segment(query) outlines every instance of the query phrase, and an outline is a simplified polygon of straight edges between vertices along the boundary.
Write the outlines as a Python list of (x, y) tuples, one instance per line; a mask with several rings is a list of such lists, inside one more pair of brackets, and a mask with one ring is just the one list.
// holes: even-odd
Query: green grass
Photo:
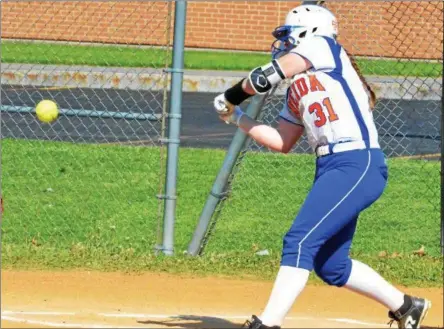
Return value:
[[(313, 157), (306, 155), (248, 154), (234, 183), (233, 192), (221, 215), (219, 222), (202, 258), (190, 258), (182, 255), (189, 242), (208, 193), (225, 155), (223, 150), (188, 149), (182, 148), (180, 152), (176, 233), (176, 258), (154, 257), (153, 249), (156, 241), (158, 179), (160, 158), (158, 148), (90, 145), (5, 139), (2, 143), (2, 184), (6, 210), (2, 219), (2, 267), (7, 268), (75, 268), (105, 270), (189, 272), (204, 275), (229, 275), (273, 279), (279, 262), (282, 239), (310, 186), (313, 175)], [(439, 248), (439, 162), (398, 159), (390, 159), (390, 182), (382, 198), (362, 214), (353, 247), (353, 256), (368, 263), (393, 282), (406, 285), (425, 286), (442, 286), (442, 261)], [(412, 253), (423, 245), (427, 255), (420, 257)], [(270, 250), (270, 256), (256, 256), (255, 252), (262, 249)], [(381, 251), (386, 251), (389, 256), (396, 252), (400, 255), (393, 258), (379, 256)]]
[[(3, 41), (1, 45), (1, 59), (3, 63), (55, 64), (115, 67), (151, 67), (160, 68), (165, 67), (165, 63), (171, 63), (171, 53), (167, 53), (165, 50), (157, 49), (116, 46), (94, 46), (41, 43), (34, 43)], [(185, 55), (185, 69), (228, 70), (249, 71), (254, 67), (262, 65), (270, 60), (270, 55), (261, 53), (247, 53), (186, 50)], [(364, 75), (438, 77), (442, 76), (442, 64), (417, 61), (404, 61), (359, 59), (358, 63)]]

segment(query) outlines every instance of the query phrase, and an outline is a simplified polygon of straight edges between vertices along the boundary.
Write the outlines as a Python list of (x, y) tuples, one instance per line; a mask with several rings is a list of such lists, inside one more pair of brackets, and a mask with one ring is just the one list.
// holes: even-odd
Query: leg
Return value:
[[(344, 238), (352, 239), (354, 232), (357, 218), (360, 212), (365, 209), (378, 199), (385, 187), (386, 181), (380, 174), (372, 172), (356, 172), (351, 169), (347, 171), (337, 169), (333, 169), (321, 176), (315, 183), (291, 228), (284, 238), (283, 255), (281, 265), (307, 269), (311, 271), (314, 267), (314, 260), (321, 247), (333, 237), (339, 234), (343, 229), (350, 230), (349, 237), (345, 234)], [(351, 225), (348, 229), (345, 227)]]
[(431, 303), (426, 300), (409, 296), (406, 295), (384, 280), (381, 276), (368, 266), (358, 261), (349, 259), (349, 253), (356, 226), (357, 220), (354, 220), (343, 228), (339, 233), (324, 244), (317, 255), (315, 261), (315, 271), (319, 277), (328, 284), (340, 287), (344, 286), (350, 290), (371, 298), (376, 301), (385, 306), (390, 310), (389, 315), (393, 320), (398, 322), (400, 328), (418, 328), (426, 315)]
[(261, 317), (264, 324), (268, 326), (280, 326), (295, 300), (305, 286), (310, 272), (313, 268), (314, 259), (322, 245), (351, 222), (355, 220), (359, 212), (367, 207), (379, 197), (385, 186), (385, 179), (377, 173), (371, 172), (369, 173), (362, 169), (354, 167), (346, 171), (342, 170), (332, 169), (322, 173), (315, 183), (291, 228), (285, 237), (281, 266), (269, 301)]
[(389, 310), (396, 311), (404, 304), (404, 294), (384, 279), (378, 273), (368, 266), (354, 259), (351, 263), (352, 263), (350, 276), (345, 285), (347, 289), (368, 297), (378, 302), (388, 308)]
[[(280, 268), (269, 300), (261, 318), (264, 324), (268, 326), (280, 326), (295, 300), (307, 283), (310, 272), (313, 268), (313, 259), (321, 245), (332, 235), (344, 225), (344, 221), (339, 220), (333, 215), (331, 209), (344, 208), (346, 203), (340, 202), (351, 188), (347, 182), (344, 184), (343, 173), (334, 169), (317, 180), (312, 188), (291, 228), (284, 238), (283, 254)], [(342, 193), (331, 197), (328, 192), (336, 183), (342, 186)]]
[(286, 315), (289, 311), (298, 295), (302, 292), (308, 280), (310, 272), (307, 270), (299, 268), (286, 266), (281, 266), (277, 276), (268, 302), (264, 311), (260, 317), (265, 326), (281, 326)]
[(399, 328), (419, 328), (432, 304), (427, 300), (406, 295), (389, 283), (376, 272), (368, 266), (358, 261), (353, 260), (351, 273), (345, 287), (352, 291), (359, 293), (372, 299), (387, 307), (390, 311), (389, 316), (392, 320), (397, 322)]
[(397, 310), (404, 304), (404, 294), (388, 283), (378, 274), (368, 266), (358, 261), (349, 259), (349, 254), (352, 241), (356, 228), (357, 218), (347, 225), (336, 235), (328, 241), (320, 250), (315, 260), (315, 271), (320, 278), (328, 284), (340, 287), (344, 286), (349, 289), (369, 297), (377, 301), (393, 311)]
[(352, 262), (349, 257), (349, 253), (357, 223), (357, 217), (356, 217), (340, 231), (323, 245), (320, 249), (315, 259), (314, 268), (317, 275), (326, 283), (330, 285), (340, 287), (344, 286), (349, 279), (352, 268)]

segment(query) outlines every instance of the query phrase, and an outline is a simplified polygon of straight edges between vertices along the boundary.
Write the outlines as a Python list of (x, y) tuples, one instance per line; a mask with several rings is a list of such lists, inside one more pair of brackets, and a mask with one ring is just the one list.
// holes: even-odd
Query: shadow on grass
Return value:
[(159, 321), (146, 320), (136, 321), (140, 324), (153, 325), (158, 325), (166, 327), (187, 328), (197, 328), (201, 329), (208, 328), (220, 328), (218, 329), (227, 328), (242, 328), (243, 321), (240, 323), (234, 323), (221, 318), (201, 316), (187, 315), (181, 315), (173, 317), (167, 320)]

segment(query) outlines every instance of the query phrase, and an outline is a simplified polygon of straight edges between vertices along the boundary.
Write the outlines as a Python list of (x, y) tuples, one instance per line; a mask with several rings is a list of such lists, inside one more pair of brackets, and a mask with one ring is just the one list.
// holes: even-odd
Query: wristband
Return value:
[(232, 87), (226, 90), (224, 94), (225, 97), (228, 102), (234, 105), (238, 105), (240, 104), (247, 99), (252, 96), (244, 91), (242, 86), (243, 82), (246, 79), (242, 79), (242, 80)]

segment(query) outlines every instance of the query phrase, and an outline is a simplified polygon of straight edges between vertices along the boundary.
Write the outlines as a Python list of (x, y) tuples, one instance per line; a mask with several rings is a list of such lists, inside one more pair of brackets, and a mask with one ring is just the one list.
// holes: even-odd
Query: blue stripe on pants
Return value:
[[(322, 246), (328, 241), (334, 237), (339, 241), (341, 240), (341, 230), (358, 217), (360, 212), (377, 200), (385, 188), (387, 179), (387, 169), (382, 151), (378, 149), (360, 150), (338, 153), (317, 159), (316, 178), (313, 186), (299, 212), (293, 224), (285, 237), (281, 265), (303, 268), (311, 271), (314, 267), (314, 262)], [(335, 255), (338, 262), (343, 258), (348, 258), (348, 254)], [(346, 239), (352, 241), (353, 234)]]

